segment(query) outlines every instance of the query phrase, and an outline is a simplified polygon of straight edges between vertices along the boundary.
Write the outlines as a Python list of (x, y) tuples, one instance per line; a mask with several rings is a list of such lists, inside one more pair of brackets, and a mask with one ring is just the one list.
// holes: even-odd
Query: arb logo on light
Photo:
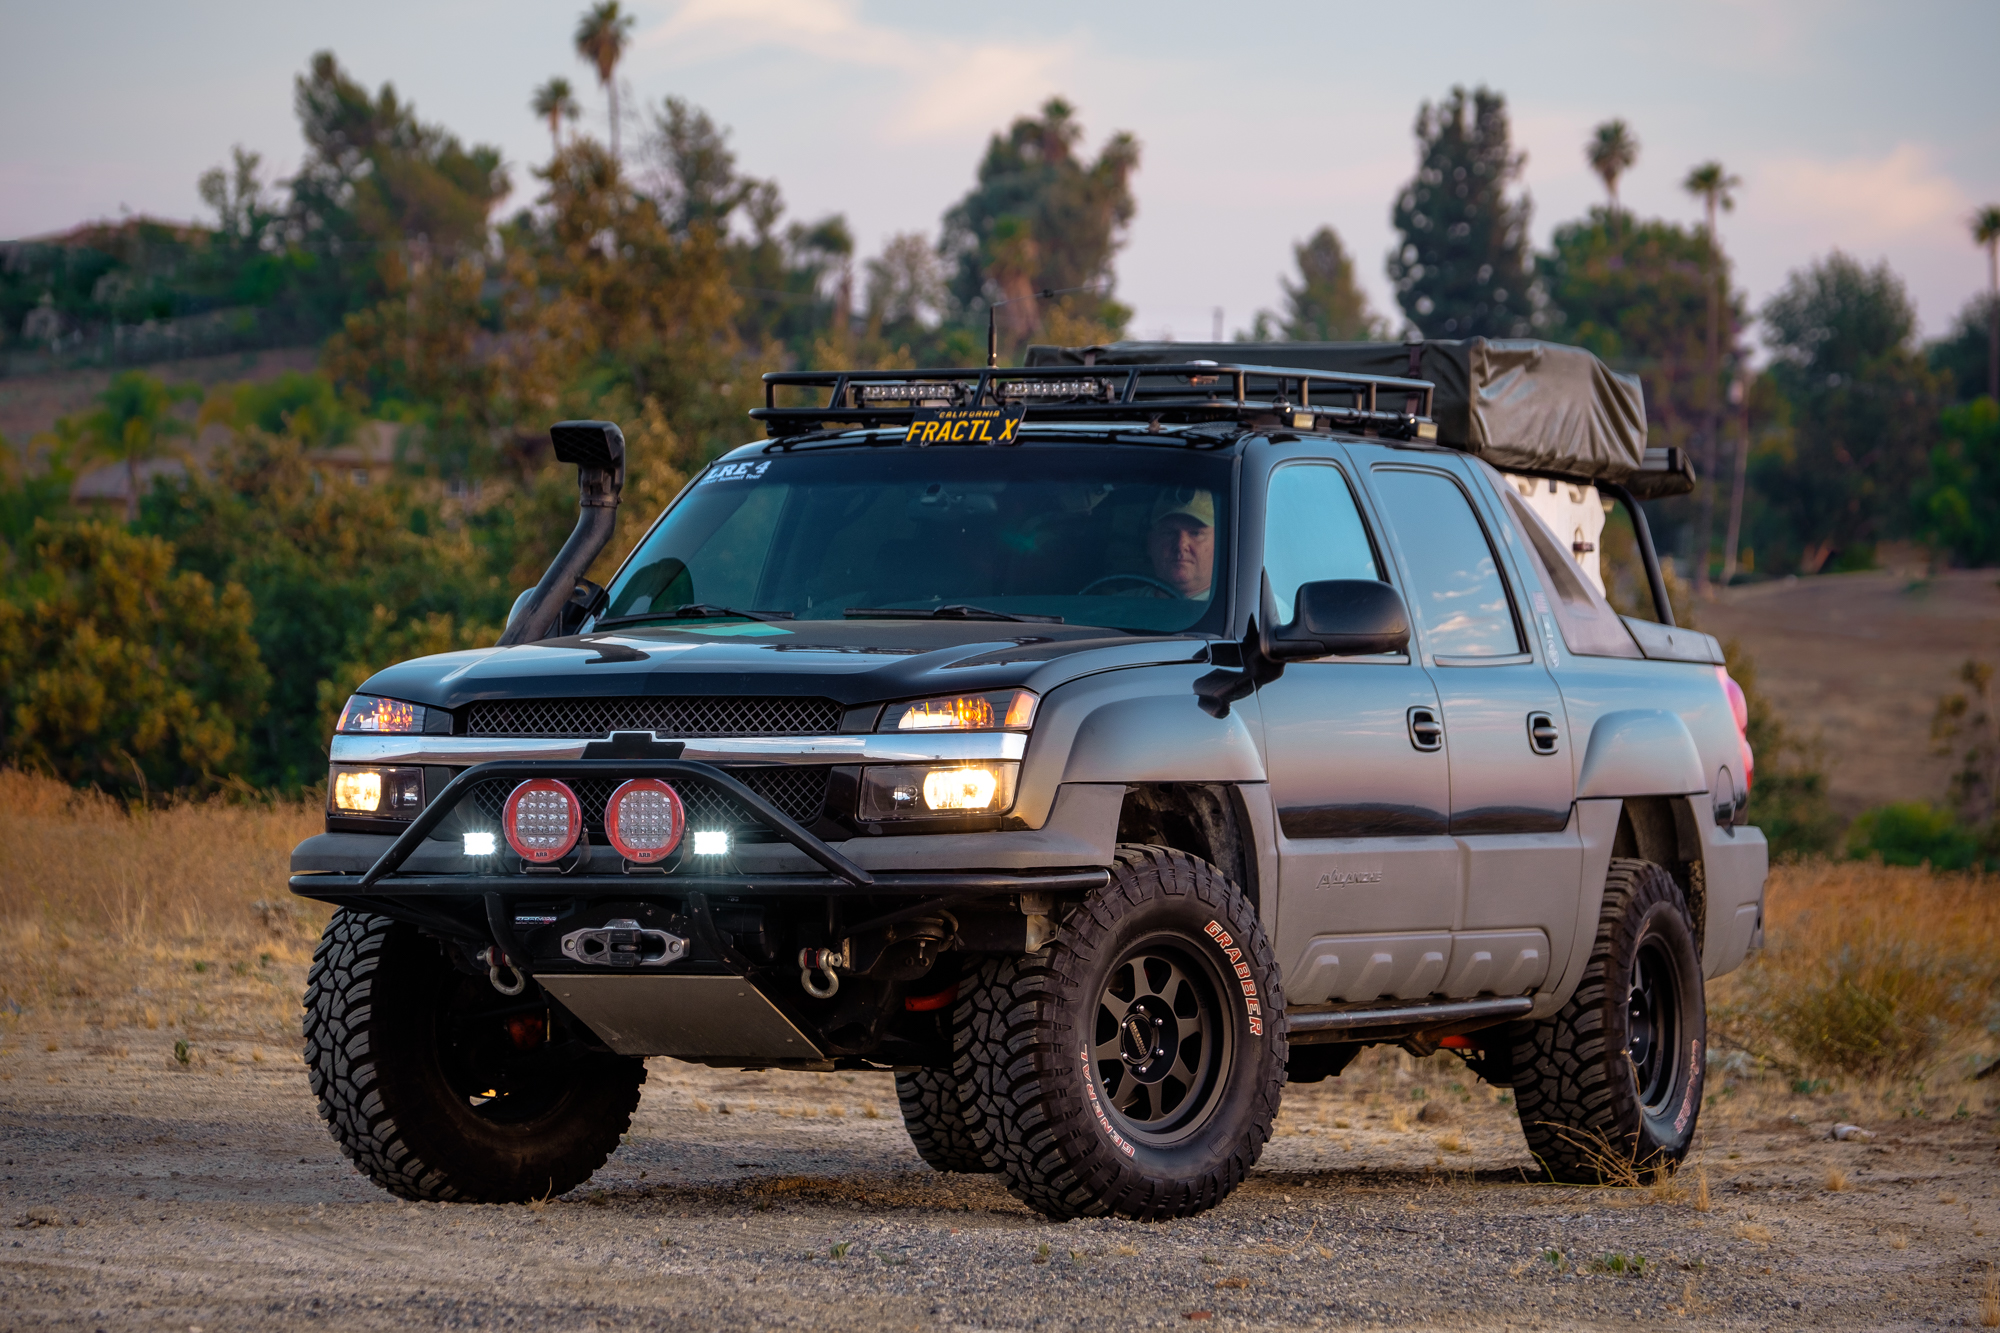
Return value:
[(627, 861), (642, 864), (656, 863), (671, 854), (681, 842), (685, 825), (684, 805), (673, 787), (656, 778), (631, 779), (617, 788), (607, 802), (604, 821), (607, 839)]
[(509, 846), (526, 861), (542, 865), (559, 859), (573, 850), (583, 832), (583, 812), (579, 801), (568, 785), (555, 779), (534, 779), (522, 782), (508, 797), (502, 812), (502, 828)]

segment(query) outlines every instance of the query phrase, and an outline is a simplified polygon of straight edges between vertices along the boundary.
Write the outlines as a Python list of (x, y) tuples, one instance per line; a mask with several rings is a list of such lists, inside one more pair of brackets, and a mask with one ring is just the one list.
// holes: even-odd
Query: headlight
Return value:
[(423, 807), (423, 786), (422, 769), (414, 767), (371, 767), (335, 765), (329, 771), (328, 808), (329, 814), (410, 820)]
[(883, 715), (877, 731), (988, 730), (1024, 730), (1031, 726), (1038, 696), (1026, 690), (1006, 690), (941, 697), (889, 705)]
[(368, 734), (419, 733), (425, 732), (428, 710), (423, 706), (399, 700), (367, 695), (354, 695), (346, 704), (337, 727), (337, 732)]
[(929, 765), (870, 766), (862, 770), (859, 818), (871, 822), (924, 819), (1003, 813), (1013, 804), (1019, 765), (1012, 761)]

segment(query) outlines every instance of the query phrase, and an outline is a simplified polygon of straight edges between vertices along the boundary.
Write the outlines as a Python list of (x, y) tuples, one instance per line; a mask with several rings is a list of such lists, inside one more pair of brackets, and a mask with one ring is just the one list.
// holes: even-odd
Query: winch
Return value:
[(590, 965), (625, 968), (665, 966), (686, 957), (687, 941), (664, 930), (641, 926), (637, 920), (624, 918), (609, 921), (600, 927), (575, 930), (561, 937), (561, 953), (572, 961)]

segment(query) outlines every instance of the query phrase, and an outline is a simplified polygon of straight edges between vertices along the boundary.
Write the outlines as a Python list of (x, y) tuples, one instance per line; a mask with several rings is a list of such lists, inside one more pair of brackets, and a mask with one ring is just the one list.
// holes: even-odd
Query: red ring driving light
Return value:
[(559, 860), (575, 847), (584, 829), (583, 809), (573, 791), (563, 782), (552, 779), (534, 779), (522, 782), (508, 797), (502, 810), (502, 829), (509, 846), (527, 862), (542, 864)]
[(656, 778), (630, 779), (615, 790), (605, 805), (605, 832), (610, 843), (629, 862), (648, 864), (660, 861), (673, 852), (681, 841), (685, 827), (684, 805), (673, 787)]

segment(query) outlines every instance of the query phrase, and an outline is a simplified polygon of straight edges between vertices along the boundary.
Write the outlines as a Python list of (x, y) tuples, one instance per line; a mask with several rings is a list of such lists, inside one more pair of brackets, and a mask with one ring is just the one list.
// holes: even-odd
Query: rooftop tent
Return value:
[(1693, 474), (1678, 451), (1646, 450), (1647, 425), (1641, 386), (1637, 377), (1612, 371), (1588, 350), (1540, 341), (1473, 339), (1411, 343), (1240, 343), (1122, 342), (1090, 347), (1030, 346), (1025, 363), (1031, 367), (1191, 363), (1201, 361), (1423, 378), (1435, 384), (1433, 411), (1440, 443), (1471, 453), (1504, 471), (1622, 484), (1644, 499), (1692, 490)]

